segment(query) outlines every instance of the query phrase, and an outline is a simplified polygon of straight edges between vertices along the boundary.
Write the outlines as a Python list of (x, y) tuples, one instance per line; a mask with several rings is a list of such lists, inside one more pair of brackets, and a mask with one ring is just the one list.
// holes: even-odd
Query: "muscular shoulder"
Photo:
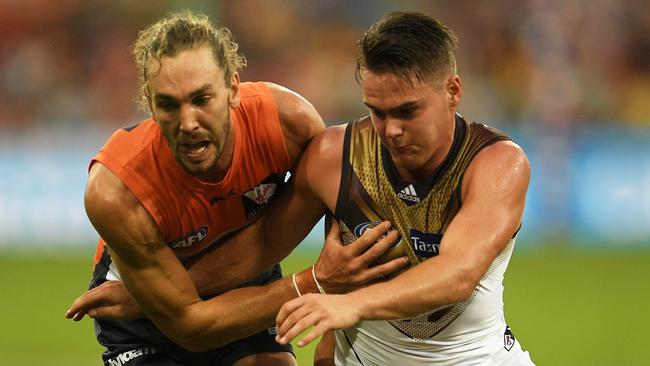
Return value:
[(298, 160), (310, 140), (325, 128), (324, 122), (312, 104), (299, 94), (279, 85), (267, 82), (266, 84), (275, 102), (281, 126), (284, 139), (289, 155), (294, 163)]
[(85, 207), (89, 218), (95, 228), (110, 246), (136, 241), (141, 242), (158, 242), (160, 237), (156, 225), (145, 209), (127, 187), (120, 181), (118, 177), (105, 166), (100, 163), (95, 163), (90, 170), (84, 198)]
[(314, 137), (308, 148), (308, 154), (313, 155), (313, 159), (322, 164), (330, 164), (334, 161), (341, 158), (343, 150), (343, 144), (346, 126), (347, 125), (335, 125), (327, 128)]
[(512, 193), (517, 192), (525, 194), (530, 177), (530, 165), (527, 156), (521, 147), (512, 141), (500, 141), (486, 147), (478, 153), (469, 166), (463, 180), (463, 197), (471, 187), (478, 186), (482, 190), (486, 188), (498, 192), (504, 193), (508, 192)]
[(345, 124), (329, 127), (314, 137), (307, 149), (300, 163), (298, 174), (303, 174), (310, 187), (328, 206), (332, 207), (338, 191), (341, 171), (345, 130)]
[(91, 168), (89, 174), (85, 194), (85, 203), (87, 209), (117, 210), (125, 206), (130, 206), (138, 201), (136, 198), (120, 180), (117, 176), (101, 163), (95, 162)]

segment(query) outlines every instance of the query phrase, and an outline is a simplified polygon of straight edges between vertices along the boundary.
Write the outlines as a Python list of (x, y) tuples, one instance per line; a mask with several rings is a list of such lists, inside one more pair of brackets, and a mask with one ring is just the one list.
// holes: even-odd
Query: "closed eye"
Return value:
[(192, 103), (197, 106), (204, 106), (210, 101), (211, 97), (210, 95), (201, 95), (192, 99)]
[(375, 108), (369, 107), (370, 110), (372, 114), (374, 114), (377, 118), (382, 119), (383, 119), (386, 117), (386, 113)]
[(396, 117), (400, 119), (408, 120), (413, 118), (414, 117), (417, 110), (417, 108), (411, 107), (407, 107), (409, 108), (400, 109), (395, 112)]
[(157, 107), (167, 112), (175, 111), (178, 107), (178, 103), (172, 101), (166, 100), (162, 100), (164, 101), (159, 101), (156, 103)]

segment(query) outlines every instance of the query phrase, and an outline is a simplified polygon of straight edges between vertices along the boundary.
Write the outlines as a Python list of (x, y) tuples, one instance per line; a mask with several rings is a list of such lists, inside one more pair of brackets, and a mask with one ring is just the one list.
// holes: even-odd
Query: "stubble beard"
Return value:
[[(209, 165), (205, 166), (204, 167), (205, 161), (198, 165), (185, 160), (183, 156), (178, 151), (178, 138), (172, 144), (171, 139), (167, 138), (167, 141), (173, 156), (177, 164), (189, 175), (196, 178), (205, 179), (210, 179), (211, 176), (219, 176), (222, 172), (218, 171), (218, 167), (219, 159), (222, 155), (231, 130), (230, 115), (230, 111), (228, 111), (222, 135), (223, 137), (222, 141), (218, 141), (212, 133), (208, 132), (206, 137), (214, 149), (214, 154)], [(177, 146), (170, 146), (173, 144)]]

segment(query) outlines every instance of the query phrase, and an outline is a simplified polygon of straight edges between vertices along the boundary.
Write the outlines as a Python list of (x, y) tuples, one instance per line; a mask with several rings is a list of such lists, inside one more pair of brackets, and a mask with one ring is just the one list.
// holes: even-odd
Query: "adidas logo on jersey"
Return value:
[(409, 184), (409, 185), (401, 190), (397, 195), (397, 196), (403, 200), (413, 202), (419, 203), (420, 199), (417, 194), (412, 184)]

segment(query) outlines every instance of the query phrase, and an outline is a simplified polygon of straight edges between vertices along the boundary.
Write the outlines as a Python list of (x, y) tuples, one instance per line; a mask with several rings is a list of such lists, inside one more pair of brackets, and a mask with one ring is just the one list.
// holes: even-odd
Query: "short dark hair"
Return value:
[(358, 50), (356, 76), (357, 81), (361, 81), (362, 70), (368, 70), (378, 73), (389, 73), (408, 78), (415, 77), (420, 81), (429, 76), (448, 70), (456, 73), (456, 63), (454, 53), (457, 43), (457, 39), (454, 33), (439, 21), (428, 15), (416, 12), (393, 12), (386, 15), (371, 26), (357, 44)]

